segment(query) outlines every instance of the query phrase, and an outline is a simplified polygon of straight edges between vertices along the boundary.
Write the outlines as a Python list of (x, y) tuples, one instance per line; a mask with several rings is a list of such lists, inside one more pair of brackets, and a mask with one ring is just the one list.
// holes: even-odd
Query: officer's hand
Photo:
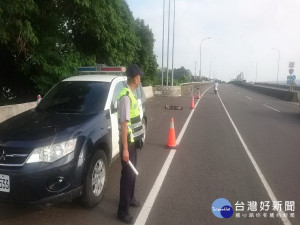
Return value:
[(128, 149), (125, 149), (124, 147), (123, 152), (123, 161), (125, 161), (127, 163), (129, 160), (129, 154)]

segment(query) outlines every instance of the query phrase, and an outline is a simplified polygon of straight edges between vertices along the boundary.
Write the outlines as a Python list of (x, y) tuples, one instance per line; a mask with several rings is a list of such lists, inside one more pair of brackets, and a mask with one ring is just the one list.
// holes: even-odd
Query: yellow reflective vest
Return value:
[[(128, 140), (133, 143), (141, 139), (143, 139), (142, 138), (144, 134), (142, 123), (140, 116), (140, 113), (137, 100), (130, 89), (126, 88), (123, 88), (120, 93), (118, 97), (118, 100), (122, 98), (123, 96), (127, 95), (130, 99), (130, 121), (127, 121)], [(120, 116), (118, 111), (119, 125), (120, 125)], [(121, 126), (119, 126), (120, 129)]]

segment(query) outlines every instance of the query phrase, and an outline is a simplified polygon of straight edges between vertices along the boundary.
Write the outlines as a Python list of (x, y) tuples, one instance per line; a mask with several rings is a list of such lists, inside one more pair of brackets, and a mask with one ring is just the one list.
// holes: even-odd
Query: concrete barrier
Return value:
[(146, 86), (148, 87), (143, 87), (143, 88), (145, 95), (145, 96), (147, 99), (153, 97), (154, 96), (153, 87), (151, 86)]
[(258, 86), (241, 83), (237, 82), (233, 82), (233, 84), (255, 91), (266, 95), (274, 97), (282, 100), (294, 102), (298, 102), (298, 93), (296, 92), (291, 92), (286, 90), (282, 90), (273, 88)]
[(185, 83), (181, 84), (181, 95), (184, 96), (191, 96), (193, 92), (194, 95), (197, 94), (197, 90), (199, 89), (200, 90), (200, 94), (204, 91), (206, 87), (211, 86), (212, 86), (212, 83), (206, 82), (193, 82), (189, 83)]
[(155, 86), (154, 89), (154, 95), (157, 96), (181, 96), (181, 87), (179, 86)]
[(193, 82), (189, 83), (184, 83), (179, 86), (156, 86), (152, 89), (154, 89), (154, 95), (157, 96), (174, 96), (172, 97), (181, 96), (191, 96), (193, 91), (194, 96), (197, 92), (197, 88), (199, 88), (201, 92), (202, 91), (206, 88), (205, 87), (212, 85), (211, 83), (205, 82)]
[(0, 106), (0, 123), (16, 115), (33, 108), (36, 107), (37, 104), (36, 101), (34, 102), (32, 102), (20, 104), (10, 105), (4, 106)]

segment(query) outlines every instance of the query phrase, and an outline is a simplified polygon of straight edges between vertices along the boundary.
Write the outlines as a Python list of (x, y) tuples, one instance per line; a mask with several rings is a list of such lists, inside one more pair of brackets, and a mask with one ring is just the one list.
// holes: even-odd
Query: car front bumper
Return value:
[(67, 201), (80, 196), (82, 188), (81, 184), (82, 172), (83, 174), (82, 167), (74, 160), (72, 160), (65, 164), (57, 162), (49, 166), (33, 165), (29, 164), (22, 167), (9, 168), (5, 167), (0, 167), (0, 174), (9, 176), (9, 192), (0, 191), (0, 201), (3, 202), (31, 203), (36, 204), (51, 202)]

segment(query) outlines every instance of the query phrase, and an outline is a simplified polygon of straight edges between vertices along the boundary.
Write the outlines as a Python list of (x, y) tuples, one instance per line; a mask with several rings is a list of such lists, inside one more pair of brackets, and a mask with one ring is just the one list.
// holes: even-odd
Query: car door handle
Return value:
[(110, 115), (109, 110), (106, 115), (106, 119), (110, 119), (111, 118)]

